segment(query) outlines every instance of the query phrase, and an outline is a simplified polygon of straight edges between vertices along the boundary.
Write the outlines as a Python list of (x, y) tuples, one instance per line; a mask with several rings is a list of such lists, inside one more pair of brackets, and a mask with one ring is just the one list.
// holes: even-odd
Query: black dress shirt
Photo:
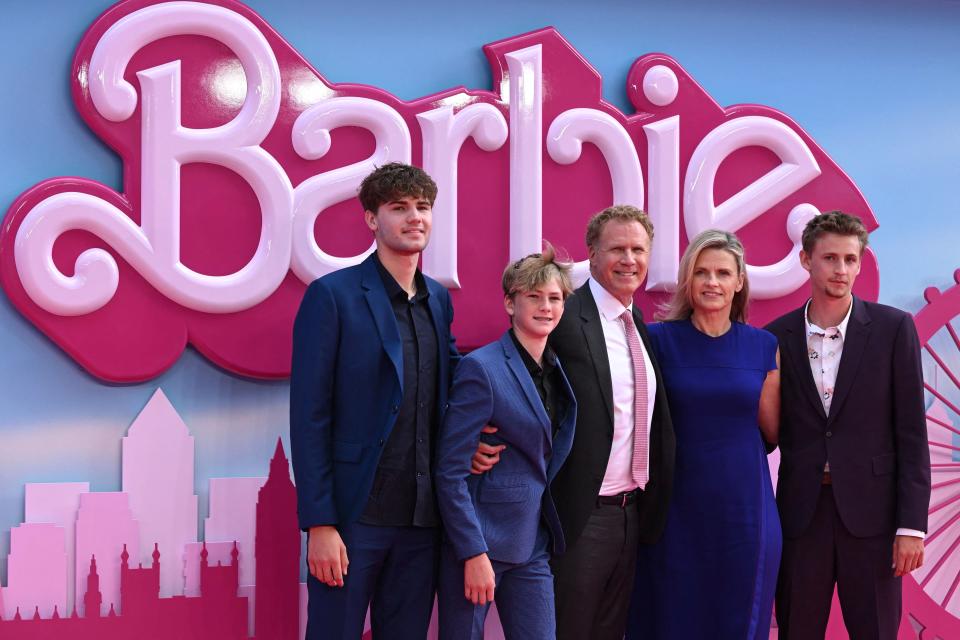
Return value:
[[(432, 483), (431, 460), (438, 419), (437, 397), (439, 345), (428, 304), (429, 293), (424, 278), (418, 269), (415, 274), (416, 293), (411, 299), (375, 255), (374, 259), (397, 321), (402, 344), (403, 377), (402, 384), (403, 394), (395, 424), (383, 448), (368, 501), (359, 522), (379, 526), (407, 526), (430, 527), (440, 524)], [(365, 384), (359, 379), (356, 384)]]
[(512, 328), (509, 333), (520, 355), (522, 360), (534, 383), (552, 427), (552, 433), (556, 434), (567, 405), (567, 399), (562, 391), (563, 385), (555, 354), (547, 345), (542, 355), (543, 367), (539, 365), (526, 350), (517, 338)]

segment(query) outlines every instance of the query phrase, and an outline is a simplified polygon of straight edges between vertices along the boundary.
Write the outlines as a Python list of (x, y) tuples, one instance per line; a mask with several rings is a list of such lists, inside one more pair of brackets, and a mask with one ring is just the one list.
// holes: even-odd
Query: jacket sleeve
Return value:
[(292, 461), (297, 493), (299, 526), (305, 530), (313, 526), (338, 524), (334, 498), (332, 421), (334, 406), (334, 389), (339, 337), (339, 316), (335, 298), (323, 280), (317, 280), (308, 287), (294, 322), (290, 391), (290, 436)]
[(922, 367), (919, 340), (912, 318), (904, 313), (894, 344), (893, 365), (894, 428), (897, 453), (897, 527), (926, 532), (931, 486), (930, 461), (925, 414)]
[(451, 379), (448, 383), (452, 382), (452, 378), (462, 357), (457, 348), (455, 337), (452, 332), (452, 326), (454, 315), (454, 311), (449, 293), (445, 288), (444, 290), (445, 300), (446, 320), (448, 324), (448, 331), (449, 339), (447, 347), (447, 355), (449, 359), (449, 363)]
[(487, 374), (480, 363), (474, 358), (466, 358), (461, 361), (455, 373), (449, 404), (438, 437), (435, 483), (440, 511), (447, 536), (458, 559), (463, 560), (488, 551), (473, 501), (468, 488), (467, 480), (471, 475), (471, 459), (479, 444), (481, 430), (491, 419), (493, 411), (492, 389)]

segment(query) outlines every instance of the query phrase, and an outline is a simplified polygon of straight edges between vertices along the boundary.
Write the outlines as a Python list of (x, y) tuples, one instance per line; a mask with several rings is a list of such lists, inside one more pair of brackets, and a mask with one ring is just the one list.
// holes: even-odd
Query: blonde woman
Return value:
[(717, 640), (756, 640), (768, 638), (782, 539), (763, 440), (774, 444), (778, 438), (779, 386), (777, 340), (771, 333), (745, 325), (749, 293), (743, 246), (733, 233), (710, 229), (692, 239), (681, 261), (677, 291), (661, 315), (663, 322), (648, 326), (651, 342), (662, 371), (677, 440), (674, 491), (664, 534), (656, 545), (641, 548), (628, 638), (709, 638)]

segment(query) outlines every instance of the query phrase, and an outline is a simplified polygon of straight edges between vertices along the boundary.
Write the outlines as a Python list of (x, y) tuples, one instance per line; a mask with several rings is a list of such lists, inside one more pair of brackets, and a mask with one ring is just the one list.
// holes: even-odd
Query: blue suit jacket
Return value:
[[(560, 417), (556, 437), (533, 381), (509, 334), (505, 333), (500, 339), (471, 353), (463, 359), (456, 370), (448, 409), (439, 435), (436, 471), (436, 491), (447, 538), (460, 561), (487, 551), (491, 559), (509, 563), (525, 563), (532, 555), (540, 521), (543, 517), (553, 537), (554, 553), (562, 553), (565, 545), (559, 519), (548, 486), (564, 462), (572, 445), (576, 420), (576, 402), (566, 377), (560, 368), (563, 386), (558, 392), (565, 393), (569, 401), (566, 413)], [(484, 440), (506, 444), (509, 452), (492, 470), (482, 475), (470, 474), (471, 459), (480, 439), (482, 427), (488, 423), (499, 427), (495, 437)]]
[[(402, 397), (402, 346), (398, 324), (372, 255), (360, 264), (334, 272), (313, 282), (306, 291), (294, 324), (290, 408), (291, 449), (298, 499), (298, 515), (301, 528), (356, 522), (364, 509), (384, 445), (396, 421)], [(453, 313), (448, 292), (440, 283), (425, 277), (429, 294), (428, 303), (440, 350), (438, 357), (438, 420), (445, 408), (451, 372), (459, 358), (450, 329)]]

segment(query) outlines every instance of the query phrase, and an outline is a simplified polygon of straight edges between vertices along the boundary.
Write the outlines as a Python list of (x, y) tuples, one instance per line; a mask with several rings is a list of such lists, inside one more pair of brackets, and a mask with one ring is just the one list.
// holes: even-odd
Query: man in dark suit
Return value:
[[(610, 206), (589, 221), (586, 236), (590, 260), (590, 279), (566, 300), (564, 315), (549, 340), (568, 376), (578, 403), (576, 434), (570, 455), (551, 486), (566, 540), (567, 552), (553, 558), (558, 640), (622, 640), (634, 582), (638, 544), (657, 541), (663, 529), (672, 486), (675, 440), (659, 369), (655, 361), (641, 314), (633, 304), (633, 296), (646, 276), (654, 228), (647, 214), (631, 206)], [(500, 448), (481, 447), (474, 459), (474, 471), (482, 471), (496, 461)]]
[(417, 270), (418, 259), (429, 239), (436, 184), (420, 168), (394, 163), (379, 168), (364, 180), (359, 191), (365, 219), (377, 242), (377, 251), (359, 265), (334, 272), (311, 283), (295, 320), (291, 385), (291, 440), (300, 526), (309, 533), (307, 550), (309, 607), (307, 638), (355, 640), (362, 635), (366, 609), (372, 600), (371, 618), (374, 637), (422, 639), (426, 634), (433, 602), (437, 570), (439, 521), (432, 483), (432, 452), (453, 369), (459, 357), (450, 332), (452, 309), (447, 289)]
[(903, 311), (854, 298), (852, 290), (868, 235), (859, 218), (837, 211), (817, 215), (807, 224), (802, 237), (801, 265), (810, 273), (811, 299), (802, 307), (776, 320), (767, 327), (779, 339), (781, 363), (780, 465), (777, 498), (785, 541), (775, 603), (781, 640), (824, 638), (833, 590), (837, 586), (845, 623), (852, 639), (896, 639), (901, 613), (901, 577), (922, 564), (930, 489), (930, 473), (919, 340), (911, 317)]

